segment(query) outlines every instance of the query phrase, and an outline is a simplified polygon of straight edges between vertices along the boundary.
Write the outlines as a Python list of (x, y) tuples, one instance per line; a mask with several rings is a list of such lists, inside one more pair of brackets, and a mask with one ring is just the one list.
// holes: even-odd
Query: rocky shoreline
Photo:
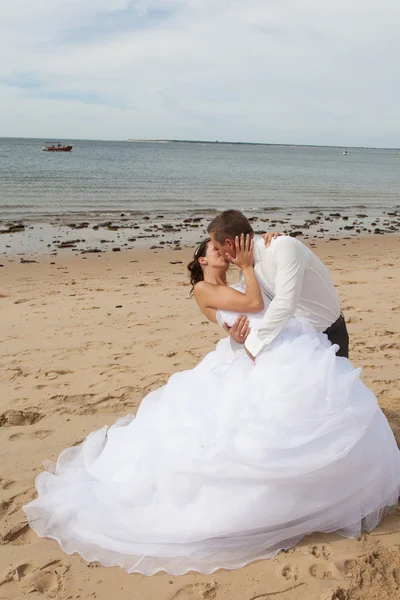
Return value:
[[(161, 214), (152, 216), (128, 217), (123, 212), (111, 220), (103, 221), (78, 220), (61, 223), (58, 219), (51, 222), (13, 221), (0, 221), (0, 255), (5, 257), (48, 254), (55, 257), (61, 251), (98, 254), (110, 251), (117, 252), (137, 248), (155, 250), (166, 248), (178, 250), (186, 246), (192, 246), (205, 237), (210, 216), (196, 216), (179, 219), (171, 218)], [(319, 239), (337, 241), (369, 234), (380, 235), (392, 234), (400, 231), (400, 209), (389, 212), (384, 211), (381, 216), (372, 216), (360, 212), (354, 216), (339, 212), (310, 211), (307, 217), (300, 219), (289, 214), (272, 216), (256, 215), (249, 218), (257, 234), (267, 231), (280, 231), (292, 236), (298, 237), (312, 245)]]

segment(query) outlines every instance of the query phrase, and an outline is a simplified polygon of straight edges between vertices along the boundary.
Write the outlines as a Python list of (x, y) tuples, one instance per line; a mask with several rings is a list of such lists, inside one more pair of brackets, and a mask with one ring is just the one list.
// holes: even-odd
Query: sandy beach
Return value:
[[(136, 249), (119, 252), (32, 257), (35, 262), (20, 262), (20, 256), (0, 258), (0, 314), (2, 327), (0, 361), (0, 437), (1, 441), (0, 506), (0, 599), (79, 598), (133, 600), (265, 600), (276, 597), (282, 600), (392, 600), (400, 597), (400, 507), (375, 530), (354, 541), (331, 534), (315, 534), (304, 539), (296, 547), (269, 560), (257, 562), (235, 571), (218, 571), (212, 575), (188, 574), (177, 578), (163, 573), (150, 577), (130, 575), (117, 568), (106, 568), (63, 553), (55, 541), (38, 538), (28, 526), (21, 506), (35, 497), (34, 479), (46, 460), (55, 460), (64, 448), (80, 443), (90, 431), (112, 423), (125, 413), (135, 413), (145, 394), (164, 384), (172, 373), (194, 367), (225, 333), (206, 321), (189, 295), (186, 267), (192, 252), (189, 248), (170, 249)], [(362, 380), (375, 392), (400, 444), (400, 268), (399, 233), (329, 241), (313, 240), (313, 249), (330, 269), (338, 288), (351, 339), (351, 361), (362, 370)]]

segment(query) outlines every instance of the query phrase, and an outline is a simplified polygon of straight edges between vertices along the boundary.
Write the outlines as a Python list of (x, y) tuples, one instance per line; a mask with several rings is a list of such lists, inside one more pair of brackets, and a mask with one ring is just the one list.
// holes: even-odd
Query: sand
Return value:
[[(377, 529), (357, 540), (348, 540), (333, 534), (315, 534), (304, 539), (298, 546), (269, 560), (257, 562), (235, 571), (220, 571), (208, 576), (191, 573), (177, 578), (163, 573), (150, 577), (130, 575), (117, 568), (106, 568), (63, 553), (55, 541), (38, 538), (28, 527), (21, 506), (35, 496), (34, 480), (46, 459), (55, 460), (63, 448), (79, 443), (91, 430), (114, 422), (117, 417), (136, 410), (146, 393), (165, 383), (172, 373), (193, 367), (214, 345), (224, 332), (206, 321), (189, 295), (185, 267), (191, 252), (186, 249), (178, 251), (130, 251), (97, 255), (38, 258), (36, 264), (2, 259), (0, 271), (0, 314), (2, 330), (0, 341), (0, 462), (0, 598), (92, 598), (102, 600), (265, 600), (276, 597), (282, 600), (390, 600), (400, 597), (400, 510), (387, 517)], [(363, 367), (362, 379), (373, 389), (400, 442), (400, 259), (398, 234), (319, 243), (315, 250), (330, 268), (340, 294), (351, 337), (351, 358), (354, 365)]]

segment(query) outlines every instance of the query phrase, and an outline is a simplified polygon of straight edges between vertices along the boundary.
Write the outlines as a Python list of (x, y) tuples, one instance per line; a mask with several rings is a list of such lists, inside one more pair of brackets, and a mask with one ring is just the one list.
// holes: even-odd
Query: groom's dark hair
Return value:
[(254, 232), (248, 220), (240, 211), (234, 210), (226, 210), (218, 215), (212, 220), (207, 229), (208, 233), (213, 233), (216, 241), (223, 245), (226, 239), (232, 239), (243, 234), (253, 234)]

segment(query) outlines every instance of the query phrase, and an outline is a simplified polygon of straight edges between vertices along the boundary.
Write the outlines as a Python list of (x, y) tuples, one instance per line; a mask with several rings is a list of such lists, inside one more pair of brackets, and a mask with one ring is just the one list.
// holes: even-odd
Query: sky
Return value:
[(400, 1), (393, 0), (197, 0), (0, 0), (0, 136), (72, 139), (189, 139), (297, 144), (400, 147), (400, 71), (398, 64), (400, 53)]

